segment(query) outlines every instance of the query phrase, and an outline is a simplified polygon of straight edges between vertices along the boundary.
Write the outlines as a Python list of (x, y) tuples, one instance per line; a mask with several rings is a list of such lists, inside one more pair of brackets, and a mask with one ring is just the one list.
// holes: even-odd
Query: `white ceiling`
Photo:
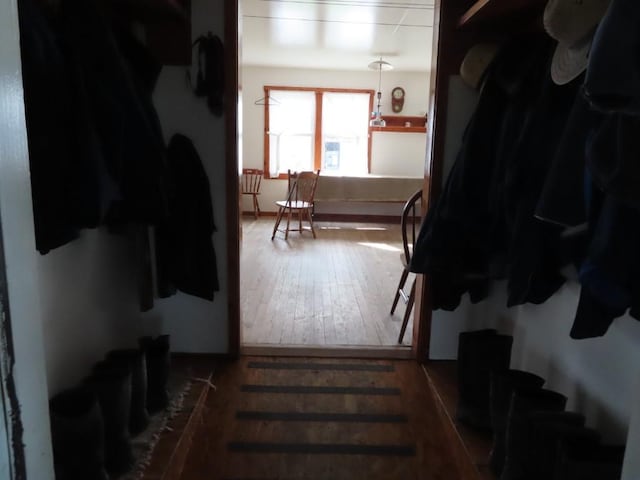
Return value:
[(242, 20), (242, 65), (345, 70), (366, 70), (369, 63), (381, 57), (392, 64), (396, 71), (426, 71), (430, 70), (433, 20), (433, 0), (241, 0), (240, 5)]

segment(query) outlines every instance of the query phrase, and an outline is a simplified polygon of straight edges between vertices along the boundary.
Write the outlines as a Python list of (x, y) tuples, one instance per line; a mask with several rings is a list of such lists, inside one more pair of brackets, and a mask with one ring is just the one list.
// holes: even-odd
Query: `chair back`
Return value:
[(288, 201), (293, 202), (304, 202), (312, 206), (314, 200), (315, 192), (320, 173), (320, 169), (317, 172), (311, 171), (291, 172), (289, 169), (288, 173), (289, 191), (289, 196)]
[(412, 254), (414, 250), (418, 232), (420, 227), (421, 219), (420, 215), (417, 215), (418, 205), (419, 207), (422, 197), (422, 190), (420, 189), (413, 194), (405, 204), (402, 211), (401, 224), (404, 254), (404, 259), (406, 266), (410, 263)]
[(260, 169), (243, 168), (242, 173), (242, 194), (256, 194), (260, 192), (261, 180), (262, 180), (264, 171)]

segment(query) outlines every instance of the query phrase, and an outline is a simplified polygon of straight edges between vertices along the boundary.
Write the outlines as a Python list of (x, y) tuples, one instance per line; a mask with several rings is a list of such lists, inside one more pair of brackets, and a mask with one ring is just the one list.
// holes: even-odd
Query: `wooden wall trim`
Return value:
[(226, 198), (227, 278), (228, 334), (228, 354), (238, 357), (240, 350), (240, 229), (240, 203), (241, 199), (240, 186), (240, 173), (238, 153), (239, 132), (238, 119), (239, 97), (239, 67), (238, 63), (239, 45), (238, 39), (239, 29), (238, 0), (225, 0), (224, 6), (225, 24), (225, 46), (224, 52), (225, 60), (225, 157)]
[[(374, 90), (368, 89), (339, 88), (327, 87), (306, 87), (288, 86), (284, 86), (264, 85), (265, 92), (269, 92), (273, 90), (306, 91), (334, 93), (364, 93), (369, 94), (373, 97), (375, 93)], [(267, 98), (266, 94), (264, 98)]]
[(314, 147), (314, 170), (319, 171), (322, 165), (322, 143), (323, 127), (322, 123), (323, 115), (323, 101), (322, 92), (316, 90), (315, 95), (315, 124)]

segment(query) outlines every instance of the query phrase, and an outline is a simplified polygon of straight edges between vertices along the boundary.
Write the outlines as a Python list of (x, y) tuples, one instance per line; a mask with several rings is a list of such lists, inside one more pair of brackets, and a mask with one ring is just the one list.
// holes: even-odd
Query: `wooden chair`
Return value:
[(258, 200), (258, 196), (260, 193), (261, 180), (262, 180), (264, 171), (260, 169), (243, 168), (242, 173), (242, 195), (252, 195), (253, 211), (256, 220), (260, 214), (260, 209)]
[[(298, 231), (301, 233), (308, 228), (311, 232), (314, 238), (316, 238), (312, 217), (314, 202), (314, 196), (320, 172), (306, 171), (296, 173), (288, 170), (288, 192), (286, 200), (277, 201), (278, 211), (271, 239), (273, 240), (277, 231), (281, 231), (285, 233), (285, 239), (288, 239), (288, 235), (290, 231)], [(297, 214), (298, 220), (298, 228), (291, 228), (291, 221), (294, 214)], [(284, 230), (278, 228), (285, 213), (287, 216), (287, 224)], [(308, 222), (310, 227), (302, 227), (303, 216)]]
[(419, 206), (422, 196), (422, 190), (417, 190), (405, 204), (402, 211), (401, 222), (401, 226), (403, 245), (403, 251), (401, 254), (401, 260), (403, 269), (390, 312), (392, 316), (401, 296), (406, 306), (403, 321), (398, 339), (398, 343), (402, 343), (405, 332), (415, 300), (415, 293), (416, 283), (414, 278), (409, 295), (404, 291), (405, 284), (409, 274), (409, 269), (411, 258), (416, 241), (417, 235), (420, 225), (420, 216), (416, 215), (417, 207)]

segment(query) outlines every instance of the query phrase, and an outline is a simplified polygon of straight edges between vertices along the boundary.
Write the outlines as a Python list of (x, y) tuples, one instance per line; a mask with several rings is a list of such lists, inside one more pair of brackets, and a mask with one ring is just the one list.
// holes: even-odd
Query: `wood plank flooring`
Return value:
[[(365, 347), (396, 346), (405, 306), (400, 302), (393, 317), (389, 313), (402, 268), (400, 260), (401, 236), (399, 225), (334, 222), (316, 222), (317, 239), (313, 239), (310, 233), (291, 232), (287, 241), (281, 233), (271, 240), (274, 217), (256, 219), (243, 218), (243, 239), (241, 251), (241, 288), (242, 340), (243, 344), (325, 346), (352, 346)], [(411, 345), (411, 323), (405, 335), (403, 346)], [(409, 278), (406, 290), (410, 288), (412, 277)]]
[(205, 414), (186, 460), (181, 480), (395, 480), (469, 480), (469, 466), (460, 461), (447, 441), (448, 436), (426, 377), (418, 364), (413, 361), (293, 358), (277, 357), (241, 357), (239, 361), (218, 364), (213, 375), (216, 390), (210, 391), (205, 404)]

